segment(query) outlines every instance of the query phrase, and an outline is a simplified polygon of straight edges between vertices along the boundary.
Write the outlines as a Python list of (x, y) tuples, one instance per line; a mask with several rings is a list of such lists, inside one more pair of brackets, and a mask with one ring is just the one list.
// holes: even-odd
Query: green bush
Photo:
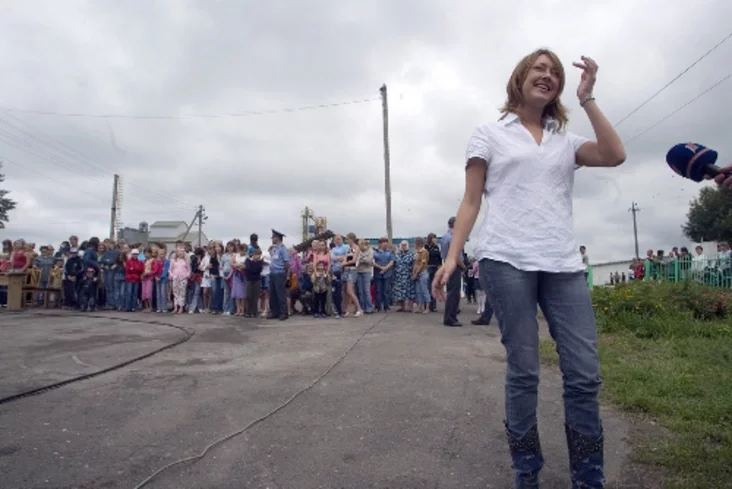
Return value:
[(636, 281), (613, 287), (595, 287), (592, 292), (592, 301), (600, 330), (606, 332), (615, 332), (628, 331), (640, 337), (655, 338), (677, 336), (702, 336), (707, 337), (732, 336), (732, 322), (727, 321), (732, 315), (732, 292), (728, 290), (708, 287), (688, 281), (676, 282)]

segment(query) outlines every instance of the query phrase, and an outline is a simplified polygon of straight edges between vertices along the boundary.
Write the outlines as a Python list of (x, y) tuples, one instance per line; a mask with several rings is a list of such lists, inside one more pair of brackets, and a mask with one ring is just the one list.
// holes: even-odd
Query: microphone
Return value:
[(669, 150), (666, 156), (666, 161), (673, 171), (679, 175), (697, 182), (703, 181), (706, 175), (713, 178), (720, 174), (720, 168), (714, 164), (719, 156), (717, 152), (700, 144), (694, 143), (682, 143), (674, 146)]

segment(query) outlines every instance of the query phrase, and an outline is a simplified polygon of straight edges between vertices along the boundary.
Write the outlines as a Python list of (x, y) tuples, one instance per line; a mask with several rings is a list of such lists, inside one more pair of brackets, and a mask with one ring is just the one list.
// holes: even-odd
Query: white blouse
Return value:
[(557, 122), (553, 120), (546, 120), (541, 144), (537, 144), (533, 137), (514, 114), (509, 114), (502, 120), (481, 125), (474, 132), (467, 146), (466, 159), (481, 158), (487, 162), (484, 196), (488, 207), (480, 226), (476, 243), (476, 257), (505, 262), (523, 271), (574, 272), (583, 271), (584, 267), (574, 239), (573, 222), (572, 195), (576, 165), (576, 152), (588, 139), (565, 131), (559, 132)]

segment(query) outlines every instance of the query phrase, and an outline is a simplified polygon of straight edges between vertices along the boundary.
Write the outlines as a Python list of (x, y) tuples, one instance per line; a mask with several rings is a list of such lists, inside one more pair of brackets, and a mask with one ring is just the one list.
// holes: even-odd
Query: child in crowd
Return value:
[(159, 313), (168, 312), (169, 308), (168, 303), (169, 294), (168, 285), (168, 280), (170, 261), (167, 257), (167, 248), (163, 246), (157, 250), (157, 254), (155, 271), (156, 299), (156, 311)]
[(141, 279), (141, 298), (143, 305), (143, 312), (151, 312), (151, 306), (153, 294), (153, 289), (156, 269), (155, 265), (157, 252), (151, 248), (148, 248), (144, 250), (145, 255), (144, 270)]
[(326, 318), (326, 311), (327, 293), (331, 283), (330, 277), (326, 270), (326, 265), (324, 261), (320, 261), (316, 261), (316, 267), (315, 271), (311, 276), (313, 291), (313, 314), (315, 318)]
[(88, 267), (85, 273), (80, 280), (79, 291), (79, 305), (82, 312), (94, 312), (96, 307), (96, 300), (98, 288), (98, 279), (96, 275), (97, 271), (94, 267)]
[(184, 248), (181, 247), (176, 249), (176, 254), (173, 260), (169, 260), (169, 265), (168, 278), (172, 281), (172, 285), (174, 302), (174, 312), (180, 314), (184, 312), (186, 297), (187, 284), (190, 276), (190, 266)]
[(263, 271), (265, 262), (262, 257), (262, 253), (260, 249), (254, 249), (250, 258), (247, 258), (244, 265), (244, 272), (246, 279), (246, 317), (255, 318), (258, 312), (257, 302), (260, 297), (261, 286), (263, 282)]
[(301, 314), (305, 315), (310, 315), (313, 308), (313, 283), (312, 276), (314, 273), (314, 269), (312, 263), (308, 263), (298, 279), (299, 287), (299, 294), (298, 298), (302, 308)]
[(429, 275), (427, 270), (429, 254), (425, 246), (423, 238), (419, 237), (415, 239), (416, 252), (415, 253), (415, 259), (413, 267), (412, 278), (415, 282), (416, 296), (415, 302), (417, 306), (416, 313), (428, 313), (428, 307), (431, 299), (429, 287)]
[(198, 310), (200, 311), (202, 307), (201, 292), (201, 285), (203, 278), (203, 273), (201, 270), (201, 264), (205, 254), (204, 250), (200, 246), (194, 250), (194, 251), (190, 258), (190, 269), (191, 273), (189, 279), (188, 290), (187, 294), (188, 298), (187, 302), (188, 306), (188, 313), (192, 314)]
[(130, 251), (128, 246), (124, 244), (111, 267), (113, 274), (114, 290), (115, 296), (114, 305), (117, 311), (122, 311), (125, 309), (125, 264), (129, 251)]
[(266, 255), (262, 252), (262, 264), (263, 266), (261, 274), (261, 284), (260, 301), (261, 317), (263, 318), (267, 317), (269, 309), (269, 289), (270, 271), (271, 253), (272, 247), (269, 247)]
[(49, 303), (54, 307), (60, 306), (60, 292), (62, 287), (63, 275), (63, 258), (55, 259), (53, 267), (50, 272), (49, 279), (48, 288), (52, 290), (49, 296)]
[(230, 261), (233, 272), (231, 280), (231, 295), (236, 307), (235, 316), (244, 316), (246, 313), (246, 287), (247, 283), (246, 276), (246, 263), (248, 259), (248, 249), (247, 245), (240, 245), (236, 253), (231, 255)]
[(69, 255), (64, 268), (64, 273), (66, 278), (64, 281), (64, 292), (65, 309), (74, 309), (78, 307), (77, 294), (77, 284), (84, 272), (83, 263), (81, 258), (78, 254), (78, 248), (70, 248)]
[(139, 255), (140, 253), (138, 249), (132, 249), (130, 256), (125, 262), (125, 312), (135, 312), (137, 305), (137, 301), (142, 275), (145, 270), (145, 264), (139, 260)]

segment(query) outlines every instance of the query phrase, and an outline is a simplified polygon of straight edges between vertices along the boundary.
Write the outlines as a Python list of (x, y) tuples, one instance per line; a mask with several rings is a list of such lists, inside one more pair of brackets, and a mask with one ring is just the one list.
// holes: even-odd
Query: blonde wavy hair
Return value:
[(556, 120), (560, 131), (565, 127), (568, 121), (567, 109), (562, 104), (560, 98), (565, 85), (565, 72), (562, 63), (556, 54), (552, 51), (545, 48), (540, 48), (524, 57), (515, 67), (506, 87), (507, 95), (507, 100), (499, 111), (502, 113), (501, 120), (510, 113), (516, 113), (523, 102), (523, 98), (522, 87), (530, 71), (540, 56), (545, 55), (551, 59), (559, 76), (559, 85), (556, 97), (544, 109), (542, 117)]

